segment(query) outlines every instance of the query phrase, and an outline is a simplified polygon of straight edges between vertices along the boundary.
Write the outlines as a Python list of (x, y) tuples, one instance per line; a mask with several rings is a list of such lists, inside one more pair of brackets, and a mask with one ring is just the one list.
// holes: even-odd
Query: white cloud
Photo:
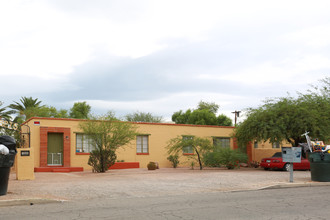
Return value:
[(319, 25), (306, 28), (293, 32), (286, 34), (281, 38), (285, 40), (286, 40), (293, 44), (304, 45), (308, 47), (310, 47), (314, 49), (322, 49), (322, 48), (330, 45), (330, 27), (329, 23), (324, 25)]
[[(266, 96), (281, 96), (288, 90), (295, 91), (329, 75), (330, 66), (329, 61), (330, 32), (329, 1), (269, 1), (253, 0), (249, 1), (187, 0), (178, 1), (172, 0), (161, 1), (101, 0), (90, 1), (80, 0), (52, 0), (46, 1), (32, 0), (0, 1), (0, 75), (7, 83), (0, 88), (1, 94), (8, 100), (18, 99), (22, 96), (33, 95), (57, 103), (72, 103), (76, 100), (88, 101), (98, 112), (113, 109), (123, 114), (138, 110), (169, 116), (176, 110), (194, 108), (200, 100), (218, 103), (226, 114), (231, 115), (231, 111), (258, 105)], [(15, 87), (15, 91), (9, 92)]]

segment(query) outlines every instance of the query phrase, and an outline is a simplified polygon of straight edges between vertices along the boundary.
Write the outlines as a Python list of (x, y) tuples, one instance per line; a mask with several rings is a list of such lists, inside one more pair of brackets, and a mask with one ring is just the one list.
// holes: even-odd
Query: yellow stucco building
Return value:
[[(83, 134), (78, 125), (85, 120), (72, 119), (46, 118), (34, 117), (24, 123), (21, 128), (24, 142), (24, 148), (20, 149), (17, 160), (25, 160), (21, 167), (25, 169), (26, 165), (30, 164), (34, 172), (68, 172), (75, 171), (92, 170), (92, 167), (88, 165), (89, 152), (93, 149), (92, 145), (87, 136)], [(112, 169), (133, 168), (145, 168), (149, 162), (157, 162), (160, 167), (172, 167), (171, 163), (167, 159), (168, 155), (167, 148), (168, 143), (171, 138), (193, 136), (207, 138), (213, 143), (218, 142), (224, 147), (237, 148), (237, 144), (233, 138), (234, 127), (194, 125), (185, 125), (165, 123), (138, 123), (130, 122), (136, 125), (138, 134), (135, 140), (117, 150), (117, 163), (111, 167)], [(250, 161), (255, 161), (260, 162), (261, 158), (271, 156), (276, 152), (280, 152), (282, 146), (290, 146), (283, 143), (279, 144), (261, 143), (252, 143), (247, 146), (247, 154)], [(194, 154), (191, 150), (180, 154), (180, 166), (190, 167), (189, 160), (190, 156)], [(24, 180), (26, 171), (18, 172)], [(30, 148), (28, 153), (25, 148)], [(29, 153), (28, 158), (25, 154)]]
[[(79, 123), (83, 123), (85, 120), (71, 119), (45, 118), (34, 117), (25, 122), (21, 132), (27, 136), (25, 145), (33, 149), (34, 171), (38, 172), (47, 171), (60, 172), (59, 168), (66, 169), (70, 171), (91, 170), (92, 168), (88, 164), (89, 152), (93, 149), (86, 135), (84, 135), (79, 127)], [(168, 155), (166, 147), (170, 139), (180, 136), (195, 136), (207, 138), (211, 141), (221, 142), (225, 147), (236, 148), (234, 141), (232, 137), (234, 127), (193, 125), (183, 125), (160, 123), (134, 123), (137, 127), (138, 136), (127, 145), (120, 148), (116, 151), (117, 157), (117, 161), (124, 161), (115, 164), (114, 168), (136, 167), (145, 168), (150, 161), (157, 162), (160, 167), (171, 167), (171, 163), (167, 159)], [(186, 161), (193, 152), (182, 152), (180, 160), (181, 166), (189, 166)]]

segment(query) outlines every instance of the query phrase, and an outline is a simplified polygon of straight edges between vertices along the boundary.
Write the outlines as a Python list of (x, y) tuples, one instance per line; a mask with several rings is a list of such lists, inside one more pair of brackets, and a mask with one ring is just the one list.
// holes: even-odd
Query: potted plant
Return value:
[(149, 162), (147, 165), (148, 170), (156, 170), (157, 168), (157, 166), (155, 162)]

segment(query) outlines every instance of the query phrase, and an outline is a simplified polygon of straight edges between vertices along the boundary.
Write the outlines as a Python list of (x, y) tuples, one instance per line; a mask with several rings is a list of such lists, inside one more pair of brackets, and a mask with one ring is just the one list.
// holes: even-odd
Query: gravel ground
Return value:
[[(8, 194), (4, 196), (0, 196), (0, 200), (42, 198), (66, 200), (77, 200), (104, 197), (114, 198), (145, 197), (168, 195), (178, 195), (194, 193), (258, 189), (273, 185), (282, 184), (287, 184), (289, 181), (289, 172), (279, 171), (265, 171), (261, 169), (249, 168), (243, 168), (235, 170), (230, 170), (219, 168), (216, 169), (192, 170), (188, 168), (162, 168), (154, 171), (150, 171), (143, 169), (111, 170), (105, 173), (93, 173), (90, 171), (70, 173), (35, 173), (35, 180), (17, 181), (15, 172), (11, 174), (8, 189)], [(311, 178), (310, 171), (294, 171), (294, 183), (306, 183), (311, 182)]]

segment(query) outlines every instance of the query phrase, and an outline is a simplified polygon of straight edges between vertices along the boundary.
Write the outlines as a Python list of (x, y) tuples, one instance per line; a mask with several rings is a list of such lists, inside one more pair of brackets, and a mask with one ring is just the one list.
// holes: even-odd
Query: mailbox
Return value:
[(301, 147), (282, 147), (282, 156), (283, 162), (298, 163), (302, 162), (301, 161), (301, 155), (302, 151)]

